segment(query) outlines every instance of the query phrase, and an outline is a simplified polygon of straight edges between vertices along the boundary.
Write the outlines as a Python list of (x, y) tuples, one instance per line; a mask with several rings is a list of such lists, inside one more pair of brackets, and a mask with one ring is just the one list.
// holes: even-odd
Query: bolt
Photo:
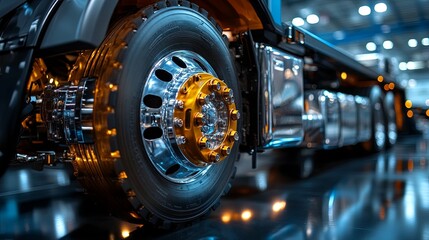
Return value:
[(173, 121), (173, 122), (175, 126), (180, 128), (183, 127), (183, 120), (179, 118), (177, 118), (175, 117)]
[(226, 156), (230, 154), (231, 152), (231, 148), (228, 146), (222, 146), (221, 148), (221, 152), (223, 156)]
[(221, 87), (220, 81), (219, 81), (215, 79), (213, 79), (209, 84), (209, 88), (213, 91), (218, 91), (222, 88)]
[(201, 76), (199, 75), (194, 75), (194, 77), (193, 78), (195, 82), (199, 82), (197, 81), (201, 80)]
[(238, 110), (232, 110), (230, 114), (231, 119), (234, 120), (238, 120), (240, 118), (240, 114)]
[(197, 102), (201, 105), (204, 105), (205, 104), (207, 95), (203, 93), (200, 93), (197, 100), (199, 101)]
[(216, 152), (212, 151), (214, 152), (211, 152), (209, 156), (209, 160), (212, 162), (218, 162), (220, 159), (220, 155)]
[(233, 90), (229, 88), (225, 87), (222, 92), (222, 96), (226, 99), (231, 99), (233, 96)]
[(176, 139), (176, 141), (178, 145), (182, 145), (186, 143), (186, 138), (183, 136), (177, 136)]
[(239, 135), (237, 131), (230, 131), (229, 135), (229, 139), (231, 142), (236, 141), (240, 140), (239, 139)]
[(175, 106), (177, 107), (175, 108), (182, 109), (184, 108), (184, 102), (181, 100), (177, 100)]
[(198, 112), (199, 113), (196, 113), (194, 117), (195, 121), (195, 125), (198, 127), (202, 126), (204, 122), (203, 123), (203, 118), (205, 117), (202, 113)]
[(199, 140), (199, 147), (202, 148), (206, 148), (207, 146), (207, 138), (205, 137), (201, 137)]

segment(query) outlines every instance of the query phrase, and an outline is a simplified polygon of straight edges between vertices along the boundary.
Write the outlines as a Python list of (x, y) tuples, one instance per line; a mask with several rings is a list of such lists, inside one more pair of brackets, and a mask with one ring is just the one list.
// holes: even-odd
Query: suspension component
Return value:
[(64, 142), (69, 144), (76, 143), (93, 143), (93, 123), (92, 119), (94, 99), (95, 83), (95, 79), (89, 78), (80, 81), (79, 85), (75, 86), (65, 86), (55, 89), (53, 85), (48, 85), (43, 92), (42, 105), (42, 116), (47, 128), (48, 140), (59, 142)]

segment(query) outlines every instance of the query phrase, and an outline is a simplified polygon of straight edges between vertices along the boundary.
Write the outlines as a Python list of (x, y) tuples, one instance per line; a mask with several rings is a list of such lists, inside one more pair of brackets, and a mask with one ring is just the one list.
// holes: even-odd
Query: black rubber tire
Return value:
[[(117, 136), (109, 136), (108, 144), (112, 152), (118, 150), (121, 156), (114, 161), (114, 174), (108, 174), (109, 168), (101, 164), (90, 167), (76, 167), (77, 175), (94, 171), (87, 176), (80, 176), (85, 185), (102, 198), (100, 202), (110, 198), (124, 198), (129, 201), (129, 205), (113, 201), (108, 204), (114, 213), (132, 221), (142, 221), (159, 227), (170, 228), (179, 224), (187, 224), (204, 216), (218, 205), (220, 197), (230, 190), (230, 180), (235, 176), (235, 163), (238, 156), (238, 143), (234, 144), (230, 155), (219, 164), (213, 165), (206, 174), (196, 181), (184, 184), (174, 183), (161, 176), (150, 161), (143, 145), (140, 128), (140, 107), (143, 88), (152, 66), (160, 59), (173, 51), (186, 50), (197, 53), (207, 60), (217, 74), (234, 92), (239, 93), (233, 62), (227, 45), (227, 41), (218, 25), (207, 17), (207, 12), (196, 5), (182, 0), (179, 6), (178, 1), (162, 1), (142, 11), (119, 22), (113, 29), (100, 48), (93, 52), (82, 75), (75, 74), (80, 77), (88, 77), (94, 75), (99, 79), (98, 87), (105, 88), (112, 84), (117, 86), (117, 91), (111, 91), (105, 96), (99, 96), (98, 102), (107, 101), (106, 107), (113, 110), (99, 115), (102, 119), (95, 118), (96, 123), (108, 125), (109, 129), (116, 128)], [(98, 181), (90, 181), (91, 178), (99, 177), (98, 169), (102, 170), (105, 180), (111, 185), (119, 183), (126, 196), (118, 196), (116, 191), (107, 192), (97, 187)], [(237, 107), (241, 112), (241, 99), (236, 93), (235, 101)], [(106, 177), (110, 175), (118, 176), (126, 172), (126, 178)], [(99, 155), (103, 155), (100, 148), (97, 142), (95, 148)], [(94, 111), (105, 111), (103, 106)], [(95, 164), (89, 160), (84, 162), (89, 165)], [(79, 146), (81, 152), (85, 151), (84, 147)], [(96, 136), (98, 140), (107, 136)], [(241, 120), (237, 127), (241, 130)]]
[(386, 147), (389, 148), (396, 144), (397, 140), (397, 131), (396, 118), (394, 93), (392, 92), (388, 92), (385, 94), (384, 101), (384, 107), (386, 115), (386, 143)]
[(378, 86), (373, 86), (367, 90), (367, 96), (369, 97), (371, 106), (371, 136), (370, 140), (362, 144), (365, 150), (372, 152), (378, 152), (384, 150), (386, 147), (386, 116), (384, 102), (384, 94)]

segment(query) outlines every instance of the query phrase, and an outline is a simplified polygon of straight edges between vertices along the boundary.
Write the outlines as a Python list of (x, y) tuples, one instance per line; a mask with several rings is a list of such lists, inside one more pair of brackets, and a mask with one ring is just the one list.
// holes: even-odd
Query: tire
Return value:
[(387, 92), (384, 98), (384, 107), (386, 114), (386, 138), (387, 136), (386, 146), (389, 148), (396, 144), (397, 140), (397, 133), (396, 116), (394, 100), (394, 93), (392, 92)]
[(387, 141), (386, 138), (386, 117), (383, 94), (381, 90), (377, 85), (368, 89), (367, 94), (370, 100), (371, 108), (371, 137), (369, 141), (363, 143), (364, 149), (371, 152), (378, 152), (385, 149)]
[[(235, 72), (225, 38), (221, 34), (221, 29), (215, 22), (208, 19), (206, 11), (186, 1), (178, 5), (176, 1), (162, 1), (118, 22), (99, 49), (90, 54), (84, 68), (74, 72), (73, 78), (97, 77), (94, 110), (95, 144), (83, 144), (70, 146), (71, 150), (76, 154), (75, 173), (86, 189), (109, 207), (114, 214), (132, 222), (142, 222), (164, 228), (170, 228), (191, 222), (203, 217), (217, 206), (219, 199), (230, 189), (230, 182), (235, 173), (235, 162), (238, 157), (239, 134), (237, 130), (242, 128), (239, 116), (241, 101)], [(189, 150), (197, 143), (197, 136), (205, 136), (208, 144), (198, 152)], [(190, 94), (195, 98), (205, 90), (211, 95), (201, 103), (183, 94)], [(194, 108), (203, 111), (203, 120), (197, 129), (197, 117), (194, 113)], [(184, 114), (180, 113), (179, 97), (184, 97)], [(176, 115), (185, 116), (184, 121), (176, 121)], [(225, 95), (228, 88), (238, 94)], [(194, 131), (190, 136), (186, 129), (190, 126)], [(193, 87), (199, 80), (201, 88)], [(181, 138), (178, 133), (182, 133), (188, 138)], [(188, 114), (188, 106), (193, 112)], [(226, 121), (218, 120), (226, 116)], [(221, 80), (215, 84), (213, 79)]]

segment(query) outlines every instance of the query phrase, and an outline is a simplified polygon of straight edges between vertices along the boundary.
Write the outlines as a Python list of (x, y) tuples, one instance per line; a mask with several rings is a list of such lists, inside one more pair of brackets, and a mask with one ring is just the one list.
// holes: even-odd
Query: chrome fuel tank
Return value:
[(261, 66), (261, 113), (261, 137), (263, 148), (278, 148), (298, 145), (302, 142), (304, 134), (303, 127), (303, 60), (299, 58), (272, 47), (261, 44), (256, 44), (259, 59)]

